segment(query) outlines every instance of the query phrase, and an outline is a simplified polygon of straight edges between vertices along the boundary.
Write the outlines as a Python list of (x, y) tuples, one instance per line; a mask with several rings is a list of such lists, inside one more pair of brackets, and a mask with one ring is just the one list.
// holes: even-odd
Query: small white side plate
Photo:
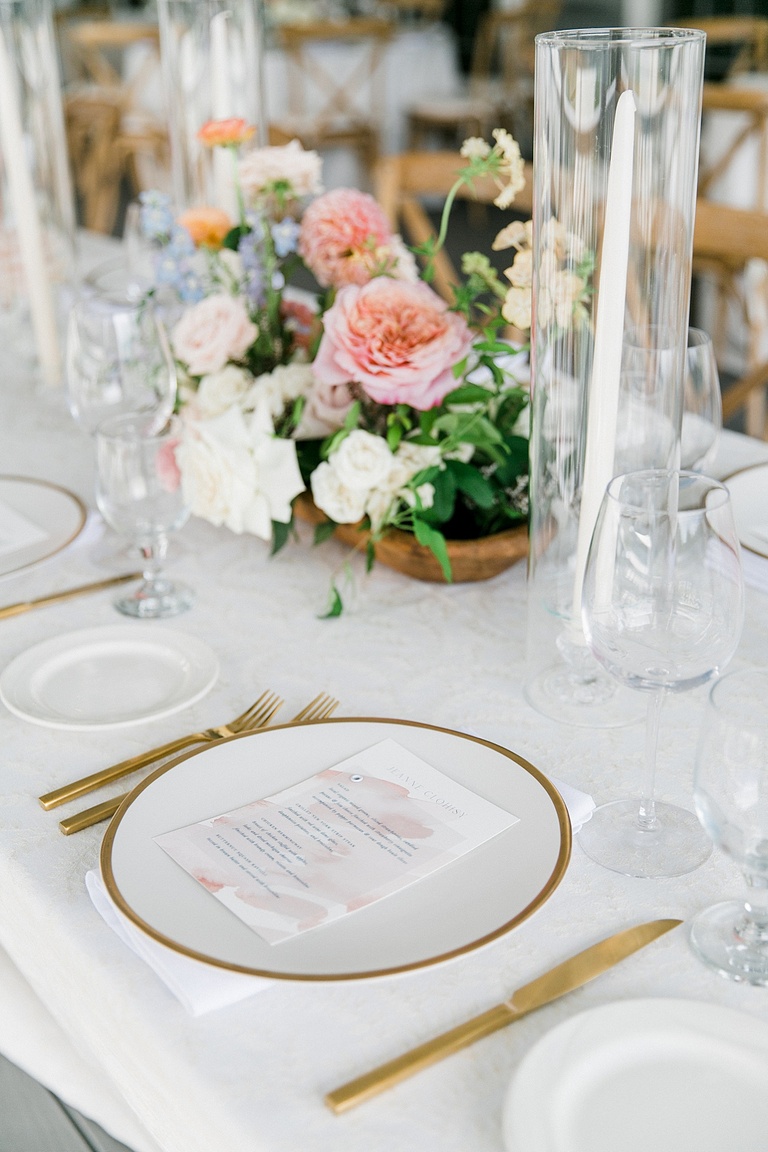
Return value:
[(746, 468), (731, 475), (724, 482), (730, 492), (738, 539), (744, 548), (768, 559), (768, 464), (760, 464)]
[(37, 532), (37, 539), (20, 547), (5, 550), (0, 556), (0, 577), (27, 569), (51, 557), (68, 545), (82, 532), (86, 521), (86, 508), (79, 498), (64, 488), (42, 480), (15, 476), (0, 476), (0, 503), (33, 525)]
[(715, 1004), (671, 998), (635, 1000), (610, 1004), (574, 1016), (549, 1032), (531, 1049), (517, 1070), (505, 1100), (503, 1124), (506, 1152), (681, 1152), (690, 1148), (700, 1152), (765, 1152), (768, 1128), (768, 1024), (751, 1016)]
[(17, 656), (0, 675), (0, 698), (9, 710), (22, 718), (47, 727), (86, 730), (126, 727), (172, 714), (201, 699), (215, 683), (219, 672), (218, 658), (208, 646), (186, 634), (142, 623), (81, 630), (48, 640)]

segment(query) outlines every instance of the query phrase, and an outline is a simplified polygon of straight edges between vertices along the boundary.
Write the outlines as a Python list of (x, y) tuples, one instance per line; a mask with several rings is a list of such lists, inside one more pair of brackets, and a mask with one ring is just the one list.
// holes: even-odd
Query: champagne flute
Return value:
[(153, 619), (173, 616), (193, 606), (194, 595), (186, 585), (172, 583), (162, 573), (162, 566), (167, 552), (168, 534), (182, 527), (191, 512), (184, 498), (180, 474), (175, 455), (177, 438), (171, 424), (157, 432), (154, 415), (125, 413), (102, 422), (96, 431), (97, 468), (97, 504), (106, 522), (117, 532), (128, 537), (140, 549), (143, 560), (143, 582), (133, 593), (119, 596), (114, 602), (116, 608), (126, 615)]
[(644, 777), (640, 799), (619, 800), (600, 806), (578, 836), (587, 855), (606, 867), (631, 876), (676, 876), (692, 870), (705, 860), (712, 849), (692, 811), (655, 801), (654, 788), (659, 721), (664, 694), (692, 689), (714, 677), (731, 659), (739, 642), (743, 621), (743, 589), (739, 551), (728, 490), (720, 483), (697, 474), (664, 470), (648, 470), (618, 476), (609, 483), (598, 517), (587, 562), (582, 603), (585, 634), (596, 659), (623, 684), (648, 693)]
[(701, 959), (723, 975), (737, 981), (768, 986), (768, 710), (768, 669), (746, 669), (729, 673), (711, 687), (697, 750), (694, 783), (694, 800), (699, 819), (716, 846), (722, 848), (740, 866), (748, 886), (744, 901), (727, 901), (708, 908), (694, 919), (690, 932), (692, 946)]

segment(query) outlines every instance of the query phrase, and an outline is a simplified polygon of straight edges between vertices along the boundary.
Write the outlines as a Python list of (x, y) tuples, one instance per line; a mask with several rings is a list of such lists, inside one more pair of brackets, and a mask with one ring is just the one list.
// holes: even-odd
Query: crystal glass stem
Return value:
[(665, 694), (663, 688), (652, 692), (648, 701), (646, 721), (645, 748), (645, 769), (638, 815), (638, 826), (645, 831), (649, 831), (655, 828), (657, 824), (655, 800), (655, 780), (660, 718)]

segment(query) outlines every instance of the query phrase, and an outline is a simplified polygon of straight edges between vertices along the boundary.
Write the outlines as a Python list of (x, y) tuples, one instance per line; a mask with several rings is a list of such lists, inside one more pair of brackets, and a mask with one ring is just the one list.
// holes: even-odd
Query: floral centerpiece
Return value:
[[(280, 548), (290, 536), (297, 498), (307, 491), (326, 520), (315, 531), (320, 541), (342, 524), (360, 524), (369, 566), (383, 537), (394, 528), (410, 533), (439, 559), (446, 580), (452, 578), (446, 539), (480, 539), (526, 521), (527, 509), (527, 441), (519, 426), (527, 401), (527, 359), (502, 338), (506, 326), (530, 327), (531, 226), (515, 221), (501, 231), (493, 247), (516, 249), (505, 286), (484, 253), (470, 252), (462, 258), (463, 280), (448, 303), (431, 288), (434, 254), (444, 244), (452, 204), (460, 188), (489, 175), (497, 182), (499, 207), (509, 207), (523, 184), (523, 163), (517, 143), (505, 130), (495, 130), (493, 145), (475, 138), (464, 142), (464, 165), (446, 202), (437, 238), (419, 249), (408, 250), (372, 197), (354, 189), (321, 190), (319, 157), (296, 143), (237, 154), (252, 129), (234, 120), (208, 124), (199, 133), (204, 143), (231, 151), (240, 211), (237, 221), (215, 208), (195, 209), (174, 220), (167, 197), (142, 193), (142, 228), (156, 249), (156, 291), (173, 291), (183, 310), (170, 335), (180, 374), (177, 460), (192, 513), (236, 532), (252, 532)], [(291, 280), (302, 265), (312, 274), (319, 290), (312, 295), (291, 290)], [(330, 614), (341, 611), (341, 597), (334, 586)]]

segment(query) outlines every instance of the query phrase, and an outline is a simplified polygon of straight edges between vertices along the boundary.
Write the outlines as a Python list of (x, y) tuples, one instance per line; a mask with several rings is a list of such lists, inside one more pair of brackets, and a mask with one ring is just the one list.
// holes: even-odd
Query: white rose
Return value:
[(203, 376), (194, 400), (196, 412), (200, 417), (209, 418), (220, 414), (243, 397), (252, 383), (253, 378), (247, 371), (234, 365), (228, 365), (218, 372)]
[(176, 458), (181, 472), (183, 493), (192, 513), (209, 521), (217, 526), (224, 525), (237, 532), (242, 531), (242, 511), (249, 503), (254, 485), (254, 469), (242, 415), (233, 408), (221, 416), (202, 422), (188, 422), (182, 425), (181, 441), (176, 450)]
[(304, 150), (298, 140), (293, 140), (288, 145), (267, 147), (251, 151), (241, 159), (239, 170), (241, 185), (246, 195), (253, 197), (277, 181), (287, 181), (294, 196), (298, 198), (317, 194), (323, 190), (320, 181), (322, 162), (317, 152)]
[(357, 429), (350, 433), (343, 441), (331, 459), (332, 466), (338, 477), (340, 484), (353, 491), (368, 492), (385, 482), (393, 466), (393, 455), (385, 440), (361, 429)]
[(387, 522), (392, 505), (396, 497), (395, 487), (377, 488), (370, 492), (365, 505), (365, 511), (370, 520), (372, 530), (377, 531)]
[(258, 334), (257, 326), (251, 321), (242, 298), (232, 296), (225, 293), (216, 293), (204, 299), (187, 310), (172, 331), (172, 342), (174, 353), (186, 366), (189, 373), (194, 376), (202, 376), (218, 372), (231, 360), (238, 361), (242, 359)]
[(311, 478), (311, 486), (313, 499), (318, 508), (337, 523), (355, 523), (361, 519), (365, 513), (367, 492), (353, 491), (345, 487), (340, 481), (338, 475), (328, 462), (321, 462), (313, 472)]

